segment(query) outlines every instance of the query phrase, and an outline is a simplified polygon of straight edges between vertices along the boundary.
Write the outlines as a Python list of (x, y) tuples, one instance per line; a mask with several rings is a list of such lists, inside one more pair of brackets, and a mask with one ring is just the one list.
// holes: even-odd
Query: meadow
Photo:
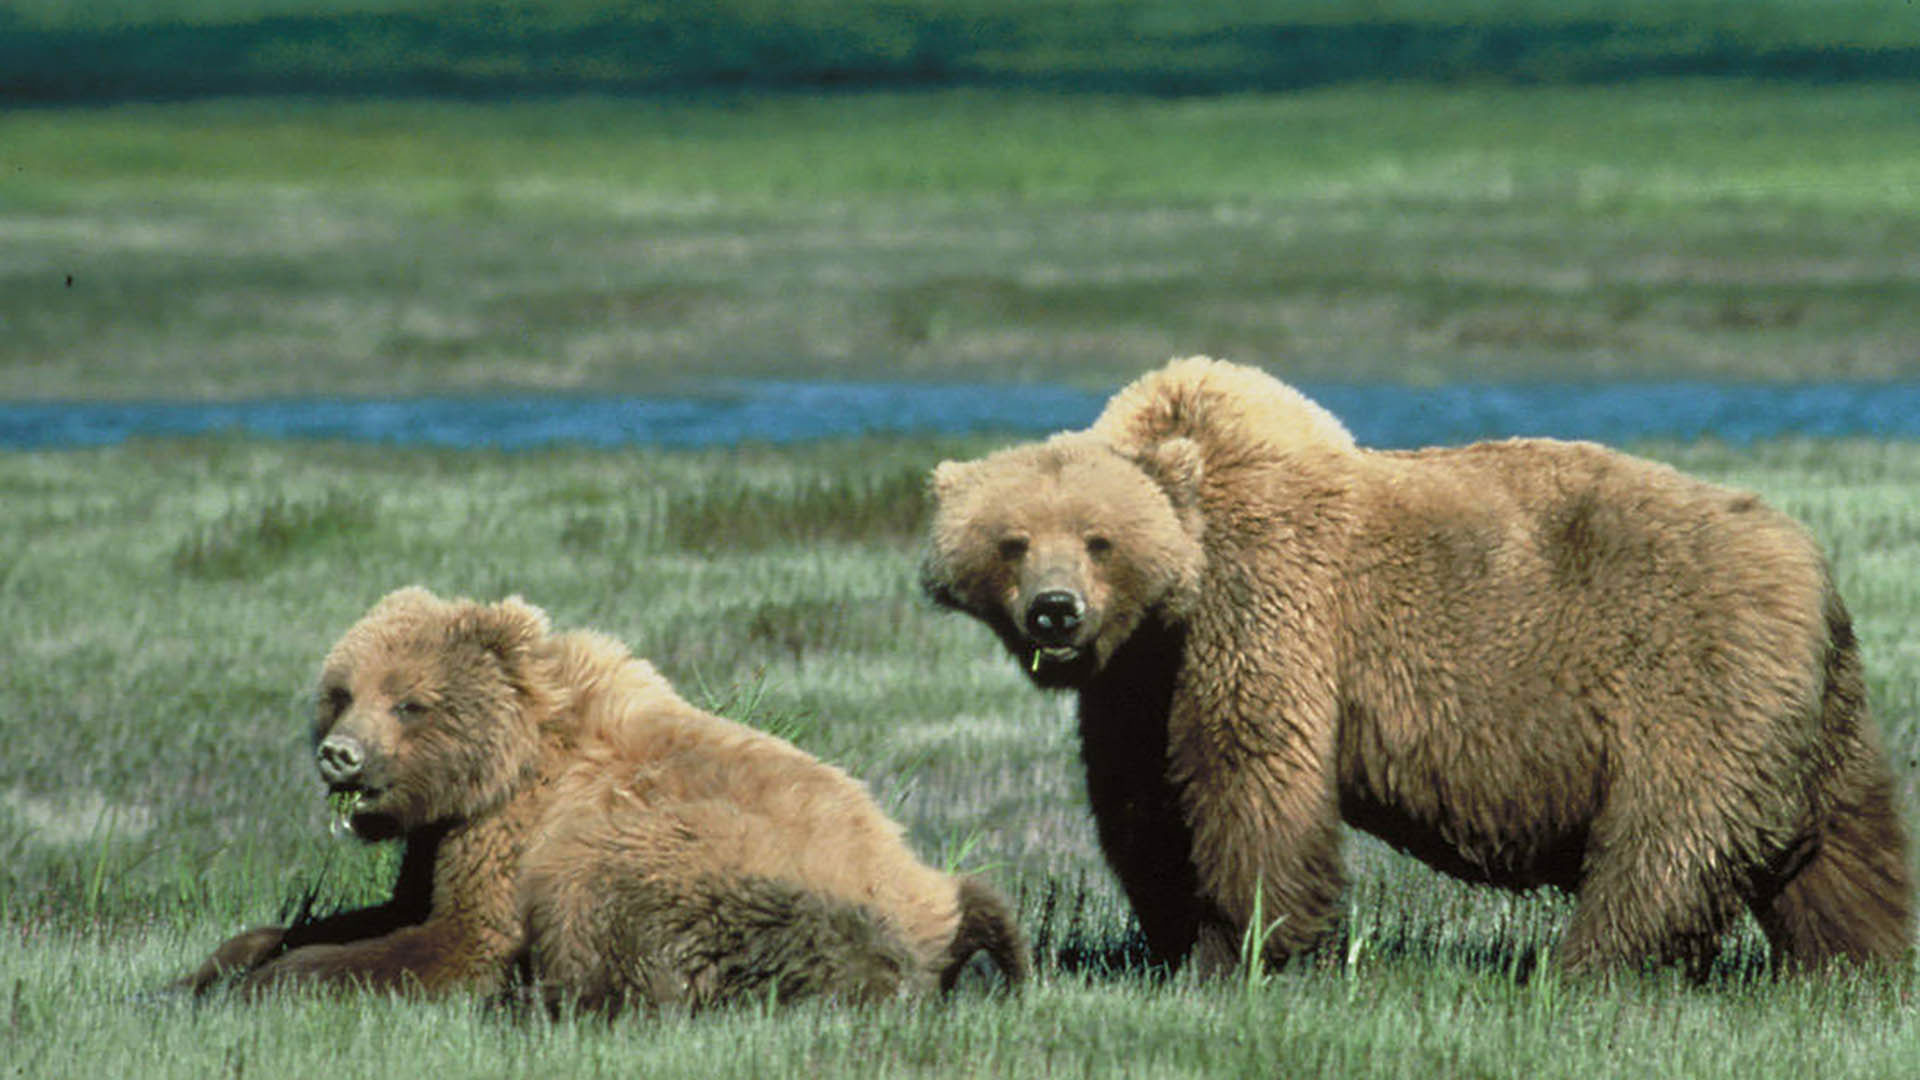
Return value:
[(89, 0), (14, 0), (0, 11), (0, 95), (31, 101), (170, 99), (240, 93), (497, 95), (532, 92), (994, 87), (1167, 95), (1287, 90), (1366, 80), (1481, 81), (1526, 85), (1687, 76), (1785, 79), (1795, 81), (1911, 80), (1920, 60), (1920, 30), (1878, 0), (1755, 0), (1738, 6), (1721, 0), (1367, 0), (1363, 2), (1203, 0), (714, 0), (693, 6), (664, 0), (483, 0)]
[[(1843, 977), (1778, 985), (1758, 976), (1765, 950), (1751, 925), (1741, 926), (1712, 981), (1692, 988), (1659, 973), (1604, 986), (1565, 983), (1542, 969), (1570, 905), (1555, 894), (1518, 896), (1460, 885), (1356, 836), (1343, 932), (1314, 955), (1266, 978), (1206, 987), (1144, 969), (1127, 911), (1101, 865), (1083, 803), (1069, 702), (1034, 693), (982, 628), (922, 601), (913, 584), (926, 469), (994, 440), (861, 440), (770, 450), (484, 453), (207, 438), (0, 457), (0, 584), (8, 749), (0, 766), (0, 994), (8, 998), (0, 1052), (17, 1076), (390, 1075), (395, 1063), (448, 1075), (930, 1075), (1775, 1076), (1895, 1074), (1920, 1054), (1920, 1030), (1906, 981)], [(815, 1007), (773, 1014), (751, 1009), (691, 1019), (513, 1022), (469, 1001), (418, 1003), (375, 998), (193, 1004), (156, 992), (232, 929), (281, 916), (305, 896), (324, 906), (379, 896), (394, 869), (391, 850), (332, 840), (305, 746), (311, 677), (325, 646), (381, 593), (406, 581), (481, 598), (521, 592), (563, 624), (602, 627), (654, 660), (694, 700), (782, 733), (863, 776), (931, 862), (986, 873), (1014, 896), (1042, 957), (1038, 983), (1012, 1001), (966, 990), (954, 1001), (853, 1012)], [(1907, 445), (1784, 441), (1737, 449), (1709, 442), (1641, 448), (1699, 474), (1754, 488), (1807, 522), (1829, 548), (1859, 623), (1876, 707), (1905, 776), (1920, 752), (1920, 574), (1920, 449)]]
[[(927, 469), (998, 444), (987, 437), (858, 439), (771, 449), (468, 452), (208, 437), (0, 456), (0, 1071), (19, 1076), (600, 1076), (1878, 1076), (1908, 1073), (1920, 1054), (1911, 980), (1846, 977), (1773, 984), (1748, 924), (1704, 987), (1657, 974), (1601, 985), (1563, 983), (1547, 964), (1569, 902), (1463, 887), (1355, 836), (1344, 928), (1323, 949), (1278, 973), (1212, 986), (1148, 970), (1086, 818), (1069, 701), (1034, 693), (981, 627), (934, 611), (913, 590)], [(665, 69), (638, 63), (635, 42), (680, 5), (572, 1), (460, 7), (406, 0), (13, 0), (0, 27), (0, 399), (33, 400), (689, 390), (734, 377), (1044, 380), (1106, 389), (1173, 354), (1215, 352), (1303, 381), (1917, 378), (1920, 367), (1920, 91), (1909, 62), (1920, 36), (1876, 0), (1629, 0), (1319, 3), (937, 0), (873, 4), (721, 0), (678, 22)], [(305, 744), (311, 677), (324, 647), (384, 591), (408, 582), (482, 598), (512, 593), (628, 641), (699, 703), (779, 732), (864, 777), (932, 863), (986, 873), (1015, 897), (1041, 956), (1028, 993), (853, 1012), (820, 1007), (653, 1020), (512, 1022), (470, 1001), (183, 1001), (158, 991), (228, 933), (298, 907), (365, 902), (387, 887), (393, 853), (330, 840)], [(1920, 740), (1920, 446), (1895, 442), (1706, 442), (1635, 448), (1706, 476), (1755, 489), (1807, 522), (1831, 554), (1863, 641), (1874, 704), (1909, 791)]]
[(1377, 86), (1181, 99), (997, 91), (469, 101), (251, 98), (0, 110), (0, 395), (15, 399), (531, 390), (655, 392), (726, 377), (1037, 379), (1107, 388), (1171, 354), (1204, 351), (1270, 366), (1300, 381), (1676, 378), (1892, 378), (1920, 374), (1920, 86), (1665, 81), (1589, 87)]

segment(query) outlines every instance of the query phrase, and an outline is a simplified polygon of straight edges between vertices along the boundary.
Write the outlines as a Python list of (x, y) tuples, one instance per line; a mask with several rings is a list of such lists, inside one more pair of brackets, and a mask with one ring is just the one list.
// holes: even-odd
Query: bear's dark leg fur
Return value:
[(474, 849), (497, 851), (512, 844), (513, 828), (498, 816), (467, 827), (431, 826), (409, 832), (393, 899), (387, 904), (292, 927), (286, 932), (282, 951), (249, 972), (239, 985), (239, 992), (250, 997), (283, 987), (304, 985), (335, 989), (354, 988), (436, 995), (456, 986), (487, 987), (503, 975), (509, 949), (491, 929), (496, 923), (486, 912), (487, 901), (500, 899), (481, 890), (457, 891), (450, 903), (437, 886), (449, 863), (472, 866)]
[(1167, 724), (1176, 674), (1183, 656), (1182, 631), (1151, 621), (1138, 629), (1107, 663), (1099, 678), (1081, 690), (1079, 725), (1088, 792), (1101, 847), (1139, 919), (1154, 961), (1176, 967), (1194, 946), (1198, 931), (1197, 879), (1192, 859), (1192, 837), (1167, 774)]
[(308, 922), (297, 922), (288, 928), (282, 942), (283, 951), (314, 944), (340, 944), (379, 936), (408, 925), (424, 922), (430, 914), (433, 896), (433, 878), (444, 827), (421, 829), (406, 839), (392, 897), (386, 903), (373, 907), (340, 913)]
[(245, 974), (291, 952), (310, 946), (332, 946), (373, 939), (424, 921), (431, 911), (434, 866), (443, 830), (426, 830), (408, 840), (392, 896), (386, 903), (311, 919), (298, 919), (289, 927), (260, 927), (230, 938), (197, 970), (175, 985), (201, 994), (210, 990), (227, 977)]

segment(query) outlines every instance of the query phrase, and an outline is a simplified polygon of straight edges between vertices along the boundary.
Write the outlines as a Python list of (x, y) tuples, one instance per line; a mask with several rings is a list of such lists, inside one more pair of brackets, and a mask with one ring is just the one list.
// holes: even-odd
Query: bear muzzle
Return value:
[(354, 736), (336, 732), (325, 737), (316, 748), (316, 767), (323, 781), (333, 788), (359, 787), (368, 755), (365, 746)]
[(370, 810), (374, 802), (386, 792), (388, 778), (384, 760), (359, 738), (336, 730), (321, 740), (315, 751), (316, 768), (323, 782), (328, 786), (330, 801), (346, 800), (351, 795), (350, 803), (342, 802), (357, 814)]
[(391, 838), (405, 831), (402, 823), (380, 800), (388, 791), (384, 760), (359, 739), (346, 733), (336, 731), (322, 739), (315, 751), (316, 768), (328, 788), (327, 802), (330, 813), (329, 832), (337, 837), (350, 834), (368, 842)]
[(1039, 678), (1045, 667), (1052, 674), (1064, 676), (1070, 670), (1077, 670), (1088, 657), (1090, 642), (1086, 640), (1090, 631), (1088, 606), (1080, 594), (1069, 589), (1053, 588), (1036, 593), (1029, 602), (1019, 623), (1026, 640), (1028, 673)]
[(1078, 594), (1064, 589), (1051, 589), (1037, 594), (1027, 607), (1024, 623), (1027, 636), (1041, 650), (1072, 646), (1084, 620), (1085, 606)]

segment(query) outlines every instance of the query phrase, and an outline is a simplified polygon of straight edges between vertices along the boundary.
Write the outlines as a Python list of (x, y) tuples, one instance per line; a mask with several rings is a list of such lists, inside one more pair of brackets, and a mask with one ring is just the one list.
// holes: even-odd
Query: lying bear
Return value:
[(400, 839), (406, 847), (390, 901), (290, 928), (262, 927), (231, 938), (186, 982), (198, 991), (237, 975), (243, 993), (289, 984), (322, 983), (428, 993), (503, 990), (518, 971), (542, 997), (614, 1012), (628, 1006), (696, 1008), (734, 1000), (823, 996), (865, 1002), (949, 986), (972, 955), (984, 948), (1012, 984), (1028, 972), (1027, 949), (1004, 901), (981, 881), (944, 874), (920, 863), (860, 783), (780, 739), (700, 710), (683, 701), (655, 670), (608, 637), (589, 632), (550, 633), (545, 614), (515, 598), (487, 606), (407, 588), (385, 597), (332, 648), (321, 670), (314, 735), (318, 771), (356, 834), (367, 841)]
[(1741, 904), (1755, 913), (1781, 966), (1818, 966), (1831, 958), (1899, 962), (1910, 949), (1911, 885), (1901, 818), (1865, 693), (1853, 629), (1820, 553), (1801, 527), (1756, 499), (1596, 445), (1530, 439), (1400, 453), (1363, 450), (1325, 409), (1256, 370), (1194, 357), (1145, 376), (1117, 394), (1091, 428), (937, 468), (924, 588), (935, 601), (983, 620), (1040, 687), (1077, 691), (1083, 759), (1100, 842), (1158, 958), (1218, 970), (1236, 965), (1252, 912), (1262, 910), (1268, 960), (1280, 961), (1323, 935), (1343, 885), (1338, 826), (1345, 820), (1462, 879), (1519, 888), (1550, 885), (1577, 892), (1577, 906), (1557, 957), (1570, 970), (1610, 970), (1652, 961), (1705, 969)]

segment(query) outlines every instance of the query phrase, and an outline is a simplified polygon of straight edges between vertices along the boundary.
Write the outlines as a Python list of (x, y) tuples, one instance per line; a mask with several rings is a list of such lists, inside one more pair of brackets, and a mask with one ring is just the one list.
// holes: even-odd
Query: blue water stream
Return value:
[[(541, 395), (388, 399), (285, 399), (214, 403), (0, 403), (0, 449), (54, 449), (110, 444), (136, 437), (236, 432), (275, 438), (347, 440), (388, 444), (523, 449), (554, 445), (699, 447), (749, 442), (782, 443), (865, 434), (996, 432), (1026, 437), (1084, 426), (1097, 414), (1106, 394), (1052, 385), (755, 382), (729, 384), (707, 395), (675, 398)], [(1771, 385), (1699, 383), (1565, 384), (1461, 384), (1438, 387), (1310, 385), (1301, 388), (1341, 417), (1365, 446), (1408, 447), (1523, 434), (1614, 442), (1711, 436), (1736, 444), (1777, 436), (1920, 438), (1920, 382)]]

